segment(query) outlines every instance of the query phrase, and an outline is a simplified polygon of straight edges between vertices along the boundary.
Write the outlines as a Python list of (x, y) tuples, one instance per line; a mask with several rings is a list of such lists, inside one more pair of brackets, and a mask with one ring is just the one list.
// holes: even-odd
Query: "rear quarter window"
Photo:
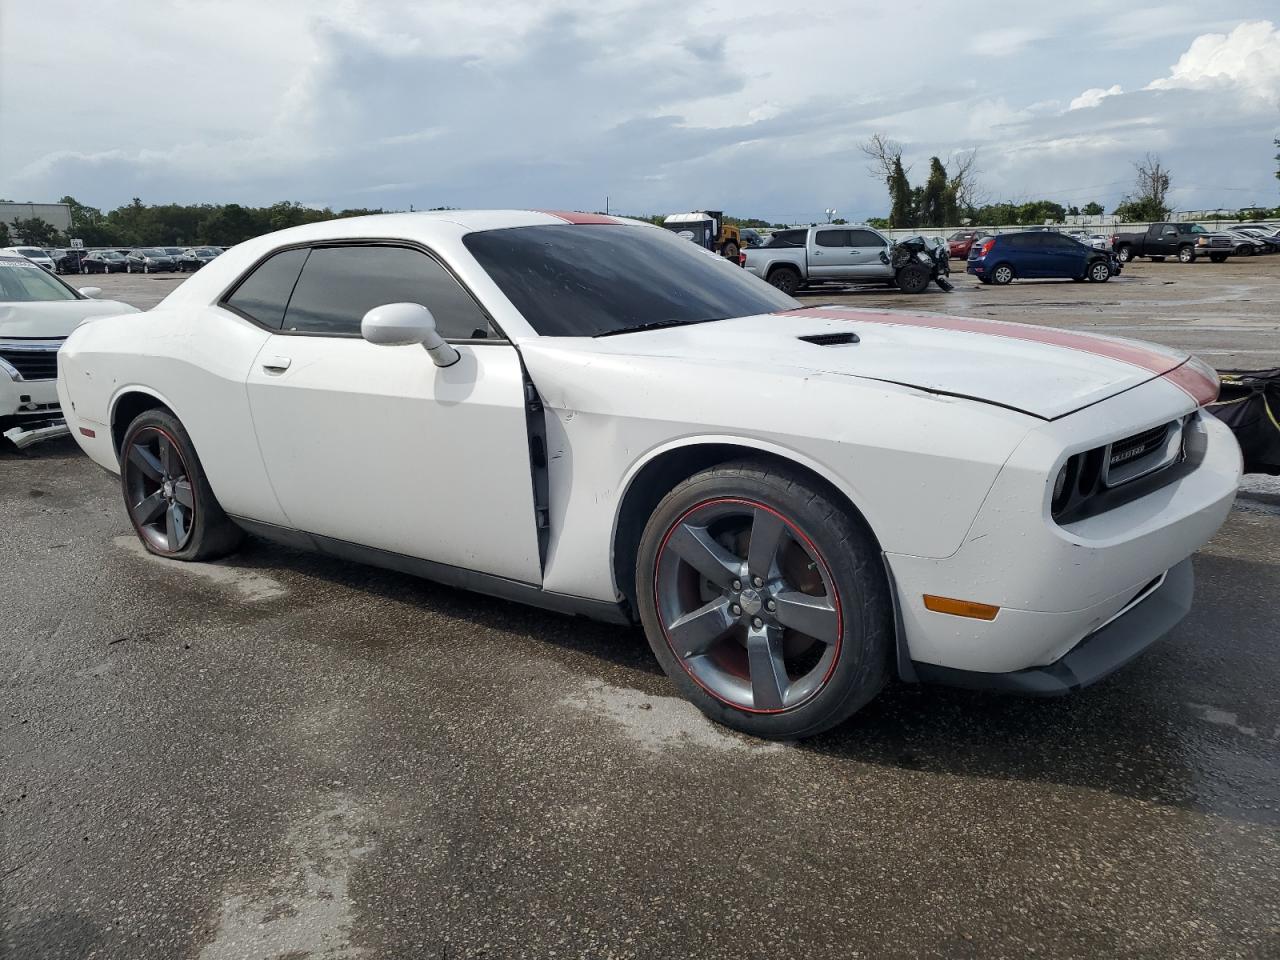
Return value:
[(294, 249), (277, 253), (261, 263), (243, 278), (223, 302), (234, 310), (271, 329), (280, 329), (296, 282), (310, 251), (306, 249)]

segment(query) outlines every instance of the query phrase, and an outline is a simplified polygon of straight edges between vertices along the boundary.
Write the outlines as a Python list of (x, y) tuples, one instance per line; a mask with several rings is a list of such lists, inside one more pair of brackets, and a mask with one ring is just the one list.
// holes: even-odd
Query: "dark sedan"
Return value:
[(196, 247), (186, 251), (179, 260), (179, 269), (184, 272), (194, 272), (217, 257), (221, 251), (211, 247)]
[(60, 249), (51, 252), (56, 274), (81, 274), (81, 261), (87, 256), (87, 252), (81, 249)]
[(137, 248), (126, 256), (126, 272), (133, 273), (174, 272), (178, 270), (178, 265), (176, 259), (162, 248)]
[(125, 272), (127, 268), (127, 262), (125, 256), (114, 250), (96, 250), (86, 253), (80, 260), (80, 273), (85, 274)]

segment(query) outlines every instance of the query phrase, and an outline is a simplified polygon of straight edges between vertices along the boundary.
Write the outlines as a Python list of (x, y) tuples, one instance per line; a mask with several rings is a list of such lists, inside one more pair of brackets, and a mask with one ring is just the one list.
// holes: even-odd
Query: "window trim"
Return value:
[[(457, 273), (435, 252), (419, 242), (396, 238), (337, 238), (314, 241), (303, 241), (276, 247), (261, 256), (232, 281), (215, 300), (214, 305), (230, 312), (270, 334), (283, 336), (327, 338), (355, 340), (363, 339), (359, 333), (325, 333), (310, 331), (292, 331), (268, 326), (228, 302), (241, 285), (269, 259), (279, 254), (299, 249), (310, 251), (323, 248), (361, 246), (395, 247), (413, 250), (427, 256), (448, 273), (471, 300), (497, 336), (489, 338), (444, 338), (449, 344), (478, 345), (510, 345), (510, 340), (490, 312)], [(285, 307), (285, 317), (306, 263), (305, 259)]]

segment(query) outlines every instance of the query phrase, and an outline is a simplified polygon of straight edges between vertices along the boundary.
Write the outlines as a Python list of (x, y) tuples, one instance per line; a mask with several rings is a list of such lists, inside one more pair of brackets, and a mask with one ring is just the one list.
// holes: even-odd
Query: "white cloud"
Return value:
[(1198, 36), (1171, 69), (1169, 76), (1152, 81), (1147, 88), (1153, 90), (1233, 88), (1253, 97), (1274, 104), (1280, 104), (1280, 31), (1268, 20), (1240, 23), (1228, 34), (1211, 33)]
[(1123, 89), (1118, 83), (1108, 88), (1091, 88), (1085, 91), (1071, 101), (1067, 109), (1070, 111), (1097, 107), (1106, 97), (1122, 95)]
[(1043, 31), (1037, 27), (1004, 27), (992, 29), (983, 29), (976, 32), (970, 43), (971, 51), (980, 56), (1005, 57), (1021, 52), (1028, 46), (1044, 37)]

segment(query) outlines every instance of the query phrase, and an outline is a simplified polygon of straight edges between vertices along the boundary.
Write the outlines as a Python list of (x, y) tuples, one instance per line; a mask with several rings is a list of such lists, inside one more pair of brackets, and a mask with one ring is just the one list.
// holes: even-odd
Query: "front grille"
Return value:
[(23, 380), (32, 381), (57, 379), (57, 348), (43, 347), (39, 349), (17, 348), (7, 346), (0, 349), (0, 359), (18, 372)]
[(1233, 246), (1233, 242), (1231, 238), (1223, 236), (1211, 236), (1209, 239), (1209, 247), (1230, 248)]
[(1146, 455), (1163, 446), (1168, 434), (1168, 425), (1166, 424), (1113, 443), (1110, 449), (1109, 464), (1112, 468)]

